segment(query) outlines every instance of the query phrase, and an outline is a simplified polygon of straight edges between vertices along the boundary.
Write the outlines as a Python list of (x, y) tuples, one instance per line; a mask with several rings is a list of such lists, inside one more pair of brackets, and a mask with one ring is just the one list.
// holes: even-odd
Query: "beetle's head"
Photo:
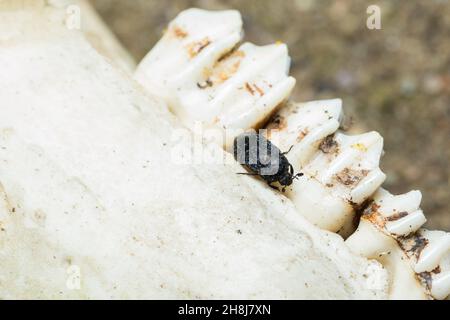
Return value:
[(298, 179), (299, 177), (303, 176), (303, 173), (299, 173), (294, 175), (293, 173), (289, 172), (290, 173), (286, 173), (283, 177), (281, 177), (279, 181), (281, 185), (286, 186), (290, 186), (293, 182), (294, 179)]
[(279, 182), (282, 186), (290, 186), (293, 182), (293, 175), (289, 173), (287, 173), (280, 177)]

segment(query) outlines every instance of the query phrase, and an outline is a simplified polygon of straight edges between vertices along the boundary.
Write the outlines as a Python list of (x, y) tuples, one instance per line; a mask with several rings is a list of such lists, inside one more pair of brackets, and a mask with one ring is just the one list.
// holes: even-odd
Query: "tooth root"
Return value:
[(328, 187), (330, 193), (354, 204), (359, 205), (371, 196), (381, 185), (385, 179), (385, 175), (379, 168), (379, 158), (381, 157), (383, 140), (377, 132), (372, 132), (357, 136), (349, 136), (339, 133), (335, 134), (334, 141), (328, 144), (335, 146), (330, 150), (321, 148), (307, 165), (303, 169), (306, 174), (313, 176), (324, 185)]
[(433, 270), (438, 267), (440, 262), (450, 250), (450, 233), (439, 231), (423, 231), (422, 234), (428, 241), (428, 243), (424, 249), (422, 250), (414, 268), (417, 273), (425, 272), (429, 272)]
[[(285, 80), (289, 70), (289, 59), (287, 46), (284, 44), (277, 44), (262, 46), (258, 46), (248, 43), (244, 43), (238, 50), (244, 56), (240, 63), (239, 70), (228, 80), (221, 86), (219, 86), (215, 93), (214, 102), (221, 105), (228, 105), (230, 101), (236, 102), (232, 94), (239, 92), (241, 96), (247, 100), (255, 100), (260, 97), (274, 85), (281, 81)], [(265, 90), (260, 90), (262, 86)]]
[(407, 235), (418, 230), (426, 221), (426, 219), (422, 211), (423, 210), (417, 210), (396, 221), (392, 222), (388, 222), (385, 227), (388, 232), (394, 235)]

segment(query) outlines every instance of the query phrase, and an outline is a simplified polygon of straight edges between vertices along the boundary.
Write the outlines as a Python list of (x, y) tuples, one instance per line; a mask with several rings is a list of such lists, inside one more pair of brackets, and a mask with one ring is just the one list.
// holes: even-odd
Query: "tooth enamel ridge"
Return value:
[[(239, 13), (232, 11), (217, 12), (213, 13), (193, 8), (180, 14), (170, 25), (165, 35), (139, 66), (135, 78), (147, 87), (151, 87), (160, 91), (159, 95), (165, 96), (173, 112), (190, 128), (197, 120), (207, 127), (217, 127), (223, 129), (257, 128), (269, 118), (280, 104), (288, 98), (295, 84), (295, 79), (288, 76), (290, 61), (286, 45), (282, 44), (269, 45), (260, 47), (249, 43), (245, 43), (236, 48), (241, 39), (242, 31), (242, 23)], [(235, 135), (227, 135), (226, 146), (234, 139)]]
[[(339, 131), (342, 114), (342, 101), (338, 99), (313, 101), (304, 103), (287, 102), (279, 111), (280, 104), (287, 100), (296, 81), (288, 75), (290, 61), (285, 44), (260, 47), (247, 43), (237, 47), (242, 35), (242, 21), (236, 11), (210, 12), (195, 9), (183, 12), (172, 22), (163, 38), (141, 63), (135, 77), (150, 91), (157, 89), (157, 95), (164, 96), (173, 112), (190, 128), (199, 120), (204, 126), (226, 129), (258, 129), (271, 114), (276, 113), (267, 126), (266, 136), (283, 152), (291, 150), (286, 156), (297, 171), (305, 174), (287, 189), (286, 195), (293, 201), (299, 213), (316, 226), (339, 234), (347, 238), (346, 243), (354, 253), (376, 260), (389, 270), (390, 277), (389, 296), (393, 299), (445, 299), (450, 293), (450, 233), (420, 229), (427, 220), (420, 208), (421, 194), (418, 190), (399, 195), (393, 195), (381, 188), (386, 176), (378, 167), (383, 150), (383, 139), (376, 131), (357, 135), (348, 135)], [(356, 230), (355, 214), (362, 214)], [(226, 149), (231, 140), (225, 142)]]

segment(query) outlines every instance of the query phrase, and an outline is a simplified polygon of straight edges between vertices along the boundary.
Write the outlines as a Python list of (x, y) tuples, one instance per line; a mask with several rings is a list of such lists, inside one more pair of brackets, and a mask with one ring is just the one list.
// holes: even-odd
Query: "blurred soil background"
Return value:
[[(450, 71), (450, 0), (370, 1), (256, 0), (239, 1), (235, 0), (91, 0), (103, 18), (124, 45), (138, 62), (150, 50), (160, 37), (168, 22), (184, 9), (194, 7), (209, 9), (238, 9), (244, 18), (245, 40), (261, 45), (282, 41), (288, 45), (292, 59), (291, 74), (298, 80), (293, 99), (300, 101), (339, 97), (343, 99), (345, 114), (353, 119), (355, 130), (377, 130), (385, 139), (385, 154), (382, 160), (382, 168), (388, 177), (384, 187), (394, 193), (403, 193), (417, 188), (423, 192), (422, 207), (429, 220), (427, 227), (450, 231)], [(370, 30), (366, 27), (367, 7), (374, 4), (381, 8), (381, 30)]]

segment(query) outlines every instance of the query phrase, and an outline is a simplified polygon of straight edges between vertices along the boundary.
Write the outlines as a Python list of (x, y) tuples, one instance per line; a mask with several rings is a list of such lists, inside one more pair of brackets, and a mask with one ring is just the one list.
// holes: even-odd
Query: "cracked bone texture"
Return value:
[(450, 234), (442, 231), (431, 231), (419, 228), (426, 222), (424, 214), (420, 209), (421, 195), (420, 191), (413, 191), (400, 195), (393, 195), (382, 188), (374, 195), (374, 199), (362, 215), (359, 226), (356, 232), (345, 241), (354, 252), (369, 258), (378, 259), (389, 271), (391, 275), (390, 295), (394, 298), (414, 298), (431, 297), (438, 299), (445, 299), (450, 293)]
[[(96, 52), (80, 33), (61, 28), (61, 24), (48, 18), (49, 10), (34, 9), (0, 14), (0, 64), (4, 67), (0, 76), (0, 268), (0, 298), (256, 298), (386, 298), (387, 274), (380, 264), (352, 254), (338, 236), (318, 229), (299, 216), (291, 202), (250, 177), (236, 175), (239, 165), (175, 165), (169, 151), (177, 143), (171, 140), (173, 130), (181, 127), (161, 100), (150, 95)], [(79, 287), (70, 285), (71, 270), (79, 270)]]
[(148, 90), (164, 98), (174, 113), (188, 126), (192, 127), (195, 122), (200, 122), (206, 127), (215, 127), (228, 130), (224, 146), (229, 146), (236, 135), (249, 128), (259, 128), (289, 96), (295, 84), (295, 79), (288, 76), (290, 61), (286, 44), (276, 44), (259, 47), (249, 43), (245, 43), (237, 47), (242, 35), (242, 21), (239, 13), (235, 11), (227, 11), (213, 12), (196, 9), (189, 9), (179, 14), (177, 18), (171, 22), (164, 36), (139, 65), (135, 75), (136, 79)]

